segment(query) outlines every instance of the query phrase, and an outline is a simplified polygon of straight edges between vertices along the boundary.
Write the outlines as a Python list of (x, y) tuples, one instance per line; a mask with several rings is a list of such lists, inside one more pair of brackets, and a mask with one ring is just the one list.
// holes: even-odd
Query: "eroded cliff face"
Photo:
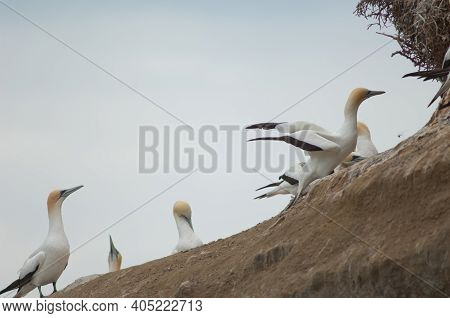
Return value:
[(394, 148), (323, 179), (299, 202), (285, 214), (277, 216), (243, 232), (226, 239), (217, 241), (196, 249), (105, 275), (65, 292), (57, 293), (56, 297), (350, 297), (396, 297), (449, 296), (450, 290), (450, 106), (439, 112), (427, 126)]

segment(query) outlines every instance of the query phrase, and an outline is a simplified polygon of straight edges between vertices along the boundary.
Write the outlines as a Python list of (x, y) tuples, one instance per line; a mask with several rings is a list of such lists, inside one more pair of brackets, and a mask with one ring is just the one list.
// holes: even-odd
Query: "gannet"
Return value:
[(111, 235), (109, 236), (110, 242), (110, 251), (108, 257), (109, 272), (119, 271), (121, 268), (122, 259), (122, 255), (120, 253), (116, 248), (113, 243)]
[(49, 230), (46, 238), (41, 246), (30, 255), (19, 271), (19, 278), (0, 292), (1, 294), (18, 288), (15, 298), (22, 297), (37, 287), (41, 298), (44, 297), (41, 290), (42, 286), (52, 283), (54, 289), (53, 293), (57, 292), (56, 285), (57, 281), (66, 267), (68, 263), (70, 251), (69, 243), (64, 231), (61, 209), (63, 202), (70, 195), (84, 186), (79, 186), (65, 190), (57, 190), (53, 191), (49, 194), (47, 202), (49, 223)]
[(372, 141), (370, 131), (367, 125), (362, 122), (358, 121), (357, 124), (357, 143), (355, 151), (348, 155), (336, 169), (336, 171), (346, 168), (358, 162), (375, 155), (379, 153)]
[(371, 135), (370, 131), (368, 127), (365, 123), (358, 121), (357, 124), (357, 137), (356, 152), (353, 156), (360, 156), (358, 157), (368, 158), (377, 154), (378, 154), (378, 151), (371, 139)]
[[(298, 187), (298, 181), (301, 177), (303, 171), (302, 168), (305, 164), (304, 161), (289, 168), (284, 174), (279, 177), (281, 181), (272, 183), (256, 190), (257, 191), (268, 188), (273, 188), (272, 190), (255, 198), (256, 199), (268, 198), (277, 195), (295, 195)], [(377, 154), (378, 152), (371, 139), (370, 129), (363, 122), (357, 121), (357, 140), (356, 151), (348, 155), (336, 169), (339, 170)], [(291, 124), (292, 130), (301, 126), (304, 127), (313, 127), (312, 123), (302, 122), (299, 122)], [(322, 127), (315, 125), (315, 127), (325, 131)], [(289, 125), (284, 125), (282, 129), (283, 129)]]
[(268, 188), (274, 188), (268, 192), (264, 194), (254, 198), (255, 199), (259, 199), (271, 197), (277, 195), (285, 195), (289, 194), (294, 196), (296, 195), (299, 181), (298, 181), (301, 177), (302, 169), (306, 162), (301, 162), (292, 166), (282, 174), (279, 178), (279, 182), (272, 183), (263, 187), (256, 189), (257, 191)]
[(172, 253), (173, 254), (184, 251), (203, 245), (202, 241), (197, 237), (194, 231), (191, 218), (192, 213), (190, 205), (184, 201), (176, 201), (173, 207), (173, 213), (178, 230), (179, 235), (179, 239), (178, 243)]
[(437, 69), (426, 71), (421, 71), (417, 72), (409, 73), (403, 76), (403, 78), (408, 77), (417, 77), (426, 81), (433, 79), (437, 79), (441, 81), (442, 85), (438, 91), (429, 104), (428, 107), (439, 97), (443, 95), (447, 91), (450, 89), (450, 76), (448, 76), (450, 69), (450, 45), (443, 59), (442, 67)]
[[(313, 126), (309, 129), (303, 129), (277, 137), (262, 137), (249, 140), (249, 141), (264, 140), (272, 140), (283, 141), (306, 151), (310, 157), (303, 168), (304, 172), (300, 178), (296, 196), (292, 202), (294, 203), (312, 181), (322, 178), (332, 173), (335, 168), (355, 149), (357, 141), (357, 112), (359, 107), (363, 101), (371, 97), (384, 94), (384, 91), (372, 91), (365, 88), (356, 88), (349, 95), (344, 111), (344, 121), (340, 129), (335, 132), (329, 132), (316, 125)], [(274, 126), (277, 130), (279, 124)]]

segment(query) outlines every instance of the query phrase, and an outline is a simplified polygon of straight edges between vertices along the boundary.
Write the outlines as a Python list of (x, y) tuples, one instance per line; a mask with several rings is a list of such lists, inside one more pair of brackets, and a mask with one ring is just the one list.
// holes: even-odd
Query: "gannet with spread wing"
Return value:
[[(292, 166), (279, 177), (280, 181), (272, 183), (263, 187), (257, 189), (256, 191), (269, 188), (273, 188), (270, 191), (255, 198), (256, 199), (268, 198), (277, 195), (286, 195), (288, 194), (293, 195), (297, 194), (298, 182), (302, 175), (305, 162), (301, 162)], [(345, 168), (355, 163), (377, 154), (378, 152), (371, 139), (370, 129), (363, 122), (357, 121), (357, 140), (356, 151), (348, 155), (336, 169), (337, 170)], [(299, 125), (297, 121), (297, 126), (312, 127), (312, 125), (306, 122), (302, 122)], [(324, 128), (319, 127), (324, 131)], [(289, 126), (287, 124), (283, 127)]]
[[(304, 172), (299, 181), (296, 197), (292, 202), (292, 205), (307, 186), (313, 181), (324, 177), (328, 175), (355, 149), (357, 141), (357, 111), (362, 102), (371, 97), (386, 93), (382, 91), (372, 91), (365, 88), (356, 88), (350, 94), (344, 109), (344, 121), (340, 129), (335, 132), (329, 132), (316, 125), (311, 125), (309, 129), (302, 129), (306, 126), (303, 121), (301, 125), (286, 124), (289, 128), (289, 132), (284, 135), (277, 137), (262, 137), (249, 140), (249, 141), (262, 140), (270, 140), (283, 141), (306, 151), (310, 157), (303, 168)], [(269, 129), (277, 128), (279, 124)], [(256, 125), (254, 125), (247, 128), (252, 128)]]

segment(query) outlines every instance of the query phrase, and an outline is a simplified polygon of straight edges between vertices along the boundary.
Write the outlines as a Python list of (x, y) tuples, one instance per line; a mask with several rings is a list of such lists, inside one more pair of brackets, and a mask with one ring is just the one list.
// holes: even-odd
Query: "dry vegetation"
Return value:
[(442, 59), (450, 43), (450, 0), (361, 0), (356, 7), (355, 14), (374, 21), (367, 28), (375, 26), (382, 30), (390, 26), (394, 26), (396, 30), (396, 34), (387, 34), (380, 32), (378, 33), (389, 37), (397, 41), (401, 48), (391, 55), (401, 55), (413, 62), (413, 64), (421, 69), (431, 69), (441, 66)]

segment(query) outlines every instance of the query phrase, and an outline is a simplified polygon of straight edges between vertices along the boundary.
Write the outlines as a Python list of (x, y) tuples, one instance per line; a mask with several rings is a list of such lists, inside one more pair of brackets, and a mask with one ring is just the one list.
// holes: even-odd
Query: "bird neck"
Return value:
[(178, 231), (180, 240), (181, 239), (194, 235), (194, 232), (190, 225), (186, 219), (177, 215), (175, 215), (175, 219), (177, 226)]
[(372, 143), (372, 142), (371, 138), (370, 133), (365, 133), (363, 134), (358, 134), (358, 141), (364, 142), (368, 142)]
[(60, 232), (64, 232), (63, 219), (62, 221), (61, 205), (57, 204), (48, 211), (49, 223), (49, 233)]
[(358, 153), (359, 154), (364, 157), (369, 157), (374, 155), (378, 153), (377, 149), (373, 143), (370, 137), (370, 134), (366, 135), (358, 135), (356, 148)]
[(117, 261), (117, 260), (114, 261), (109, 264), (109, 272), (113, 272), (121, 270), (120, 269), (120, 267)]
[(122, 258), (120, 254), (116, 254), (118, 255), (110, 255), (109, 260), (109, 272), (119, 271), (121, 268), (121, 266)]
[(355, 131), (356, 131), (357, 125), (357, 115), (358, 109), (361, 103), (362, 102), (355, 102), (355, 101), (351, 99), (347, 101), (344, 111), (344, 119), (343, 128), (350, 128)]

